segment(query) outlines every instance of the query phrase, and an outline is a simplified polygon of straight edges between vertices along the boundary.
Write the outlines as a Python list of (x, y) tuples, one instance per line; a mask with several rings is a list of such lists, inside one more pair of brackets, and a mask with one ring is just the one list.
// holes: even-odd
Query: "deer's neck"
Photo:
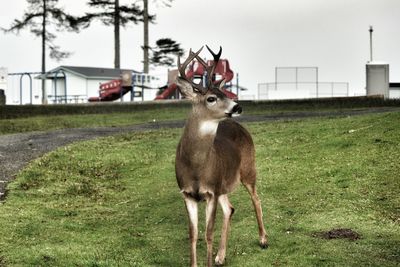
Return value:
[(195, 110), (192, 113), (187, 120), (186, 129), (191, 135), (196, 137), (196, 139), (204, 140), (213, 139), (214, 139), (217, 132), (218, 125), (220, 121), (220, 120), (212, 118), (208, 118), (200, 117)]
[(184, 147), (192, 150), (196, 153), (207, 153), (211, 148), (213, 144), (218, 128), (219, 120), (203, 118), (196, 116), (196, 114), (191, 114), (186, 123), (184, 135)]

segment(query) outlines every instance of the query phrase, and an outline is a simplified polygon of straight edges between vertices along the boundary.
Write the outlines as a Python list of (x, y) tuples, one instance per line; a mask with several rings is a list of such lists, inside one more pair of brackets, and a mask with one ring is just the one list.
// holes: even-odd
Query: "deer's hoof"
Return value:
[(223, 266), (225, 262), (225, 259), (221, 258), (217, 255), (215, 259), (215, 265), (218, 266)]
[(260, 242), (260, 247), (263, 249), (267, 249), (268, 247), (269, 246), (267, 242)]
[(262, 249), (267, 249), (269, 245), (266, 237), (265, 237), (261, 239), (259, 244)]

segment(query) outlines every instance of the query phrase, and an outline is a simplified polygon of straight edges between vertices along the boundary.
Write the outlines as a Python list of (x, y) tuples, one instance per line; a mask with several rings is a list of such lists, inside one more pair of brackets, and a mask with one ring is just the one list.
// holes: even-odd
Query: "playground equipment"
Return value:
[[(148, 74), (129, 72), (123, 72), (120, 79), (116, 79), (105, 83), (100, 84), (99, 96), (91, 97), (87, 100), (90, 102), (94, 102), (113, 101), (121, 98), (130, 91), (131, 94), (131, 101), (133, 101), (134, 97), (142, 97), (143, 101), (144, 89), (155, 89), (149, 86), (151, 78)], [(225, 85), (224, 92), (230, 99), (237, 100), (237, 94), (233, 93), (230, 89), (233, 88), (231, 80), (232, 81), (234, 74), (230, 67), (228, 59), (220, 59), (217, 65), (213, 77), (214, 82), (217, 83), (223, 79), (225, 79)], [(168, 75), (168, 81), (167, 85), (160, 88), (158, 88), (160, 93), (156, 96), (155, 100), (161, 100), (180, 97), (175, 80), (178, 74), (177, 70), (171, 70)], [(204, 67), (195, 60), (188, 68), (186, 76), (191, 79), (200, 79), (201, 81), (206, 80), (205, 77), (207, 74)], [(207, 64), (212, 65), (214, 60), (208, 60)], [(137, 87), (141, 89), (141, 91), (134, 91)]]
[(128, 92), (132, 90), (132, 88), (130, 87), (123, 87), (122, 84), (122, 80), (117, 79), (119, 80), (114, 80), (104, 83), (100, 85), (99, 96), (97, 97), (91, 97), (87, 100), (90, 102), (108, 101), (112, 101), (116, 100), (120, 98)]
[[(213, 79), (216, 84), (224, 78), (226, 85), (224, 89), (224, 93), (231, 99), (237, 100), (237, 95), (228, 89), (232, 87), (231, 81), (232, 81), (234, 74), (230, 67), (228, 59), (220, 59), (216, 67)], [(203, 65), (199, 64), (196, 60), (190, 64), (186, 72), (186, 76), (191, 79), (200, 79), (203, 81), (207, 74)], [(165, 89), (158, 95), (156, 96), (155, 100), (161, 100), (168, 99), (176, 95), (177, 95), (177, 86), (173, 81), (176, 79), (170, 79), (169, 83)], [(208, 60), (207, 63), (209, 65), (213, 64), (213, 60)], [(177, 71), (175, 75), (178, 75)]]

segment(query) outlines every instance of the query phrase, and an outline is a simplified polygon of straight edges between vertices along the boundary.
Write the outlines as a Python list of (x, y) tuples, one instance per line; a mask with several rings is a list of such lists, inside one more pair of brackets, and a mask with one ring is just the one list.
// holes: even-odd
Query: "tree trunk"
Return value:
[(46, 71), (46, 24), (47, 14), (47, 10), (46, 1), (48, 0), (43, 0), (43, 13), (42, 32), (42, 69), (41, 67), (42, 77), (42, 104), (47, 104), (47, 99), (46, 82), (46, 78), (42, 75), (45, 75)]
[(114, 22), (115, 20), (114, 27), (114, 36), (115, 50), (115, 54), (114, 67), (118, 69), (120, 68), (120, 15), (119, 4), (119, 0), (115, 0), (115, 5)]
[(144, 39), (143, 52), (144, 56), (143, 63), (143, 72), (145, 73), (149, 73), (149, 29), (148, 6), (148, 0), (143, 0), (144, 4), (144, 10), (143, 8), (144, 15), (143, 19), (144, 25)]

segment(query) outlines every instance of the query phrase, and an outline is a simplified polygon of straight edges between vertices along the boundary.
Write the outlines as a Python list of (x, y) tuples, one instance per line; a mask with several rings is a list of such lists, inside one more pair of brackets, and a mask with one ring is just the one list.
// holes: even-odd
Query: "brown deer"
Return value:
[[(251, 136), (247, 130), (230, 118), (241, 113), (241, 107), (222, 92), (224, 80), (217, 82), (213, 81), (214, 72), (222, 52), (221, 46), (217, 55), (207, 46), (214, 59), (213, 64), (209, 65), (198, 55), (202, 49), (195, 53), (190, 50), (189, 56), (181, 66), (178, 57), (178, 66), (180, 75), (176, 82), (181, 93), (192, 102), (193, 108), (187, 120), (183, 134), (177, 147), (175, 168), (178, 185), (183, 195), (189, 219), (189, 229), (191, 260), (191, 266), (197, 266), (196, 247), (198, 236), (198, 202), (206, 200), (206, 232), (205, 237), (207, 245), (207, 266), (212, 266), (212, 254), (213, 232), (218, 202), (223, 210), (223, 223), (219, 248), (215, 261), (216, 265), (223, 265), (225, 260), (229, 225), (234, 209), (228, 198), (228, 193), (232, 192), (240, 182), (244, 185), (250, 194), (255, 209), (259, 232), (259, 240), (261, 248), (267, 248), (268, 244), (266, 232), (263, 224), (261, 204), (256, 192), (255, 150)], [(195, 59), (204, 66), (207, 76), (204, 82), (197, 83), (186, 76), (185, 71), (190, 62)]]

